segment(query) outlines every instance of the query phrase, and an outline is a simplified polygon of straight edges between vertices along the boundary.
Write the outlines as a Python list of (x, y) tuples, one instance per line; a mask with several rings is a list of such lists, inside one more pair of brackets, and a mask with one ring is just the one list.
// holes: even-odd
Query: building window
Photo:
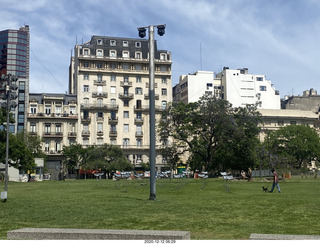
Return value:
[(137, 87), (135, 90), (135, 94), (138, 95), (142, 95), (142, 88), (141, 87)]
[(135, 42), (135, 47), (140, 48), (141, 48), (141, 42)]
[(130, 145), (130, 141), (129, 138), (124, 138), (123, 141), (123, 146), (125, 147)]
[(162, 105), (161, 105), (163, 110), (166, 109), (167, 105), (167, 101), (162, 101)]
[(102, 45), (103, 43), (102, 39), (98, 39), (97, 42), (98, 45)]
[(128, 41), (123, 41), (123, 47), (128, 47), (129, 45)]
[(89, 80), (89, 74), (84, 74), (83, 77), (84, 80)]
[(123, 105), (124, 107), (128, 107), (129, 105), (129, 100), (124, 100), (124, 104)]
[(163, 84), (167, 84), (167, 78), (165, 77), (161, 77), (161, 83)]
[(50, 134), (51, 132), (51, 124), (45, 124), (45, 132), (46, 134)]
[(112, 58), (115, 58), (116, 56), (116, 51), (114, 50), (110, 50), (110, 55), (108, 55)]
[(98, 133), (102, 133), (103, 131), (103, 124), (102, 123), (98, 123), (97, 125), (97, 129)]
[(90, 67), (89, 66), (89, 63), (88, 62), (84, 62), (83, 66), (86, 68)]
[(56, 124), (56, 132), (57, 134), (61, 133), (61, 124)]
[(111, 81), (115, 82), (116, 80), (116, 75), (111, 75)]
[(70, 106), (69, 111), (70, 109), (70, 114), (76, 114), (76, 107), (74, 106)]
[(116, 41), (114, 40), (110, 40), (110, 46), (116, 46)]
[(123, 63), (122, 66), (123, 70), (129, 70), (129, 66), (130, 67), (128, 63)]
[(137, 59), (141, 59), (142, 57), (142, 53), (140, 52), (135, 52), (135, 58)]
[(129, 58), (129, 52), (127, 51), (123, 51), (122, 56), (124, 58)]
[(30, 132), (32, 133), (36, 133), (36, 123), (30, 123)]
[(51, 105), (46, 105), (45, 108), (45, 114), (47, 115), (51, 114)]
[(167, 89), (166, 88), (162, 88), (161, 92), (162, 94), (162, 95), (166, 96), (167, 94)]
[(260, 91), (267, 91), (267, 90), (266, 86), (260, 86)]
[(116, 92), (116, 87), (115, 86), (111, 86), (110, 90), (111, 88), (110, 92), (111, 94), (115, 94)]
[(57, 114), (61, 114), (62, 112), (62, 107), (60, 106), (56, 106), (55, 109), (55, 113)]
[(89, 49), (84, 49), (83, 52), (84, 55), (89, 55), (90, 54)]
[(96, 54), (98, 58), (99, 57), (102, 57), (103, 55), (103, 50), (99, 49), (98, 49)]
[(110, 140), (110, 144), (112, 145), (116, 145), (116, 139), (112, 138)]
[(103, 112), (97, 112), (97, 114), (96, 114), (98, 119), (103, 119)]
[(142, 139), (138, 138), (136, 140), (136, 145), (138, 146), (142, 146)]
[(31, 105), (30, 110), (31, 115), (32, 114), (36, 114), (37, 110), (37, 106), (35, 105)]
[(279, 121), (277, 122), (278, 126), (283, 126), (284, 125), (284, 121)]
[(96, 68), (102, 69), (100, 68), (102, 68), (102, 64), (103, 63), (100, 62), (96, 63)]
[(89, 92), (89, 85), (84, 85), (83, 88), (83, 92)]
[(143, 82), (142, 81), (141, 76), (137, 76), (136, 78), (136, 82), (139, 83)]
[(123, 126), (124, 129), (124, 132), (129, 132), (129, 124), (124, 124), (124, 128)]
[(125, 118), (129, 118), (129, 111), (124, 111), (124, 113), (123, 117)]
[(161, 65), (160, 67), (160, 71), (163, 72), (167, 72), (168, 70), (166, 65)]
[(213, 84), (211, 83), (207, 83), (207, 90), (208, 90), (213, 87)]
[(168, 55), (165, 54), (161, 54), (160, 56), (160, 60), (164, 61), (165, 59), (166, 61), (166, 56)]
[(263, 81), (263, 77), (256, 77), (256, 81)]

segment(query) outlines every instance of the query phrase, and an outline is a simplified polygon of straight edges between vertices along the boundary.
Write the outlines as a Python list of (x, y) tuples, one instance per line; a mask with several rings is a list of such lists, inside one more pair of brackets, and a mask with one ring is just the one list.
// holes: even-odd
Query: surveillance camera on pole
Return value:
[(157, 25), (155, 26), (151, 25), (147, 27), (139, 27), (138, 29), (139, 37), (143, 39), (146, 35), (146, 29), (149, 28), (149, 105), (150, 127), (150, 158), (149, 156), (150, 164), (150, 195), (149, 200), (156, 200), (156, 174), (155, 169), (156, 171), (155, 165), (156, 161), (155, 138), (155, 84), (155, 80), (154, 49), (154, 27), (158, 27), (158, 34), (162, 37), (165, 33), (165, 25)]

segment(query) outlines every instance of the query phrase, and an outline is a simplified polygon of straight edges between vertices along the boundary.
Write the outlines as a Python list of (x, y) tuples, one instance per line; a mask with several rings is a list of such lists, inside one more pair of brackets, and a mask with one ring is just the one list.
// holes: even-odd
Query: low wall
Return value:
[(165, 231), (143, 230), (119, 230), (97, 229), (74, 229), (52, 228), (25, 228), (21, 229), (13, 230), (7, 232), (7, 239), (16, 240), (190, 240), (190, 231)]
[(320, 235), (292, 235), (274, 234), (251, 234), (250, 236), (250, 240), (320, 240)]

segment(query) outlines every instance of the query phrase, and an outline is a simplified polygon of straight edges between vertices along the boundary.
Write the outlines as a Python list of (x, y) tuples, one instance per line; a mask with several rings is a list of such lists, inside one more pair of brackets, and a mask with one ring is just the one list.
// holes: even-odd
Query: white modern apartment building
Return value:
[(214, 94), (218, 98), (227, 100), (235, 107), (246, 106), (247, 104), (252, 105), (257, 105), (258, 108), (265, 109), (280, 109), (280, 97), (279, 93), (272, 85), (270, 80), (266, 79), (266, 75), (261, 75), (249, 74), (246, 68), (242, 69), (232, 70), (226, 67), (222, 71), (215, 76), (214, 72), (204, 71), (198, 71), (192, 74), (181, 76), (178, 84), (173, 88), (173, 101), (181, 101), (186, 103), (198, 101), (200, 97), (206, 93)]
[(223, 98), (223, 88), (221, 85), (221, 80), (215, 78), (214, 72), (210, 71), (198, 71), (192, 74), (184, 75), (180, 76), (179, 82), (180, 83), (173, 87), (173, 101), (175, 102), (180, 101), (186, 103), (199, 101), (197, 100), (206, 93), (214, 94), (218, 97)]
[[(130, 161), (136, 166), (149, 162), (149, 54), (148, 39), (123, 38), (102, 36), (93, 36), (91, 40), (81, 45), (76, 45), (74, 49), (74, 56), (71, 60), (70, 69), (69, 93), (77, 95), (79, 120), (77, 122), (78, 133), (76, 138), (77, 142), (83, 145), (101, 145), (105, 143), (121, 146)], [(166, 50), (159, 50), (155, 41), (155, 91), (156, 121), (160, 119), (162, 109), (166, 107), (167, 103), (172, 101), (171, 60), (171, 53)], [(166, 165), (157, 149), (156, 165), (158, 169)], [(155, 145), (159, 149), (162, 141), (158, 137)]]
[(249, 74), (247, 68), (240, 69), (234, 70), (224, 67), (223, 71), (217, 74), (217, 78), (221, 79), (221, 84), (224, 88), (225, 99), (229, 101), (234, 107), (239, 107), (244, 106), (248, 104), (253, 105), (257, 105), (258, 108), (265, 109), (281, 109), (280, 99), (280, 95), (278, 91), (274, 88), (270, 80), (267, 79), (265, 75)]

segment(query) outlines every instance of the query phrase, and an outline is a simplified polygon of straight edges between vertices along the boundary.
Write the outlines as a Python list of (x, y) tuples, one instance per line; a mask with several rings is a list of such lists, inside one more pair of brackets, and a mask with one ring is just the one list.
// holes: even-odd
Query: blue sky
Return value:
[(180, 75), (202, 70), (220, 72), (225, 65), (232, 69), (243, 68), (248, 68), (251, 74), (264, 74), (270, 79), (282, 97), (286, 95), (297, 95), (308, 89), (313, 88), (320, 92), (320, 1), (314, 0), (155, 0), (1, 0), (0, 16), (1, 14), (0, 30), (11, 29), (16, 29), (25, 24), (30, 25), (31, 37), (30, 68), (30, 92), (52, 92), (63, 93), (68, 90), (68, 71), (71, 54), (75, 44), (89, 41), (92, 35), (102, 35), (134, 38), (138, 37), (137, 27), (162, 24), (166, 24), (166, 34), (162, 37), (155, 35), (159, 48), (171, 51), (173, 60), (172, 73), (173, 84), (177, 83)]

